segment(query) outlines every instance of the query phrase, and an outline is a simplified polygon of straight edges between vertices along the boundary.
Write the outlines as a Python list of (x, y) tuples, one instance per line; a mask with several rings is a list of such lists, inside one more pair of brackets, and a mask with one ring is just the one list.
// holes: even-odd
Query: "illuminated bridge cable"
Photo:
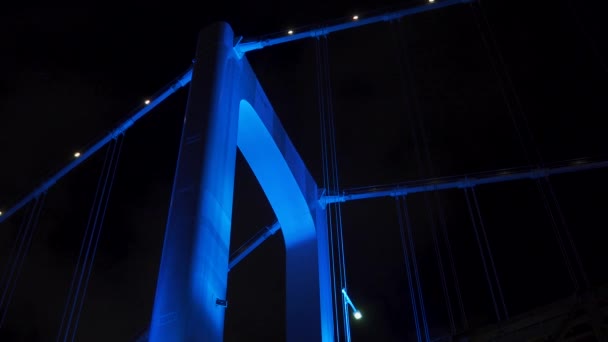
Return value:
[[(491, 279), (490, 272), (488, 268), (488, 263), (486, 259), (486, 252), (481, 240), (480, 236), (479, 231), (477, 220), (481, 220), (481, 216), (478, 210), (479, 210), (478, 206), (474, 206), (476, 211), (475, 214), (472, 203), (469, 193), (470, 190), (472, 193), (474, 188), (464, 188), (465, 197), (471, 221), (472, 226), (478, 247), (479, 249), (483, 267), (491, 297), (497, 321), (501, 321), (501, 311), (499, 308), (495, 292), (494, 285)], [(489, 245), (485, 247), (489, 249)]]
[(24, 217), (20, 225), (17, 238), (9, 256), (9, 263), (3, 275), (2, 281), (0, 285), (3, 286), (0, 301), (0, 329), (3, 326), (20, 274), (22, 270), (28, 253), (31, 246), (32, 240), (38, 226), (38, 223), (46, 196), (46, 192), (42, 192), (32, 203), (30, 209)]
[(82, 272), (81, 269), (86, 260), (84, 253), (87, 248), (87, 243), (90, 239), (92, 223), (95, 213), (95, 209), (101, 196), (100, 193), (103, 183), (106, 168), (115, 142), (112, 140), (106, 149), (102, 170), (98, 179), (98, 183), (96, 189), (88, 219), (83, 236), (79, 253), (76, 263), (75, 271), (74, 271), (68, 292), (66, 303), (63, 311), (62, 318), (56, 340), (58, 342), (65, 341), (68, 333), (63, 330), (69, 330), (70, 326), (69, 322), (73, 314), (73, 305), (74, 297), (78, 296), (73, 294), (78, 292), (78, 282), (79, 276)]
[[(451, 244), (449, 237), (447, 225), (445, 217), (445, 213), (442, 206), (438, 195), (435, 193), (439, 208), (439, 222), (441, 229), (443, 233), (444, 242), (446, 246), (449, 261), (453, 279), (458, 305), (459, 306), (462, 324), (462, 329), (467, 330), (468, 328), (468, 321), (465, 310), (459, 283), (459, 279), (456, 271)], [(453, 329), (453, 333), (457, 332), (454, 325)]]
[[(9, 254), (9, 259), (2, 276), (0, 283), (2, 291), (0, 299), (0, 319), (6, 315), (4, 313), (7, 309), (8, 305), (4, 303), (8, 300), (8, 296), (12, 282), (22, 250), (28, 228), (35, 212), (36, 200), (34, 200), (25, 210), (26, 212), (24, 216), (21, 220), (21, 222), (17, 231), (17, 235), (12, 248)], [(2, 326), (3, 320), (0, 320), (0, 329)]]
[[(503, 98), (524, 154), (529, 164), (538, 164), (541, 168), (544, 164), (542, 155), (536, 143), (521, 101), (517, 92), (487, 16), (480, 3), (473, 3), (471, 6), (483, 44), (485, 48), (491, 65), (496, 75)], [(554, 234), (561, 251), (564, 262), (572, 280), (575, 290), (579, 291), (580, 285), (577, 273), (579, 273), (585, 287), (589, 287), (589, 283), (577, 250), (576, 245), (570, 234), (568, 225), (561, 211), (561, 207), (549, 179), (546, 175), (543, 182), (540, 178), (536, 180), (537, 188), (544, 204), (552, 226)], [(570, 253), (576, 261), (576, 266), (572, 265)], [(560, 218), (559, 223), (555, 218), (554, 210)], [(534, 159), (528, 150), (533, 149)], [(568, 245), (563, 241), (564, 235), (568, 241)], [(554, 206), (550, 206), (549, 197)], [(547, 192), (542, 188), (547, 187)], [(560, 229), (564, 231), (562, 235)]]
[(54, 174), (39, 186), (16, 203), (0, 216), (0, 223), (4, 222), (20, 209), (45, 192), (60, 180), (85, 161), (125, 132), (157, 106), (170, 96), (190, 82), (192, 75), (192, 68), (190, 67), (163, 88), (150, 97), (150, 102), (144, 106), (139, 105), (120, 124), (102, 138), (94, 143), (84, 151), (82, 151), (79, 157), (74, 159), (67, 165)]
[(487, 251), (488, 257), (490, 261), (491, 269), (493, 273), (499, 298), (501, 303), (504, 314), (505, 319), (509, 319), (509, 314), (505, 302), (501, 284), (499, 280), (493, 256), (487, 236), (484, 222), (481, 215), (479, 204), (474, 186), (469, 189), (472, 195), (479, 222), (479, 227), (482, 234)]
[(576, 7), (576, 6), (572, 0), (564, 0), (569, 10), (568, 12), (572, 15), (573, 19), (581, 34), (586, 41), (589, 48), (592, 52), (596, 60), (604, 73), (608, 75), (608, 66), (605, 61), (604, 57), (598, 48), (598, 45), (594, 38), (591, 36), (582, 21), (579, 12)]
[(544, 178), (551, 197), (557, 209), (558, 216), (560, 221), (565, 228), (564, 231), (570, 244), (571, 249), (578, 267), (579, 272), (581, 273), (581, 277), (583, 281), (585, 288), (588, 289), (591, 285), (582, 263), (581, 259), (576, 246), (568, 228), (566, 220), (558, 200), (551, 182), (548, 177)]
[(568, 255), (567, 249), (556, 218), (546, 194), (542, 182), (536, 181), (535, 183), (543, 201), (543, 204), (548, 216), (549, 216), (550, 224), (556, 237), (557, 243), (561, 253), (563, 261), (571, 281), (574, 287), (575, 291), (579, 291), (581, 287), (580, 286), (576, 273)]
[(404, 258), (404, 262), (405, 266), (412, 309), (415, 328), (418, 342), (422, 342), (422, 338), (418, 314), (418, 308), (411, 269), (410, 264), (410, 260), (408, 248), (406, 243), (406, 239), (404, 229), (404, 225), (403, 210), (401, 204), (402, 197), (397, 197), (395, 202), (398, 216), (398, 220), (400, 232), (401, 244), (402, 249)]
[[(506, 108), (511, 120), (525, 158), (530, 165), (534, 159), (540, 158), (540, 153), (536, 145), (532, 142), (527, 143), (526, 139), (533, 139), (529, 126), (520, 124), (520, 120), (527, 123), (527, 119), (521, 110), (516, 111), (516, 107), (520, 109), (522, 108), (519, 98), (515, 89), (502, 54), (495, 38), (490, 24), (482, 8), (480, 2), (475, 2), (470, 5), (479, 34), (489, 62), (497, 80), (498, 86)], [(532, 154), (529, 150), (529, 145), (536, 147), (534, 154), (536, 158), (532, 158)], [(527, 129), (526, 135), (522, 130), (522, 126)]]
[[(331, 66), (329, 55), (328, 37), (325, 35), (323, 41), (325, 45), (324, 49), (325, 61), (323, 65), (325, 69), (325, 76), (327, 97), (326, 100), (328, 112), (329, 129), (328, 131), (331, 150), (330, 155), (332, 160), (330, 164), (333, 177), (332, 181), (333, 185), (332, 190), (334, 193), (338, 193), (340, 188), (339, 183), (339, 178), (337, 152), (337, 145), (335, 119), (335, 115), (333, 107), (333, 97), (330, 66)], [(339, 290), (341, 294), (343, 290), (347, 290), (347, 286), (346, 263), (344, 245), (344, 238), (341, 208), (341, 204), (337, 203), (334, 207), (334, 213), (337, 236), (339, 263), (341, 285)], [(350, 333), (349, 315), (347, 302), (343, 299), (343, 313), (346, 337), (346, 341), (350, 342), (351, 338)]]
[(86, 290), (93, 266), (96, 252), (104, 221), (111, 190), (114, 180), (120, 153), (122, 147), (123, 135), (117, 137), (110, 144), (107, 149), (101, 173), (98, 182), (88, 221), (83, 238), (77, 263), (70, 287), (59, 330), (56, 340), (64, 342), (69, 341), (74, 341), (79, 320), (86, 294)]
[(414, 278), (417, 292), (418, 302), (423, 331), (423, 340), (427, 342), (431, 342), (431, 337), (429, 331), (423, 293), (418, 266), (414, 239), (413, 236), (413, 231), (410, 217), (407, 205), (407, 197), (404, 196), (402, 203), (405, 225), (409, 250), (411, 255), (411, 260)]
[[(328, 164), (329, 161), (327, 144), (326, 109), (325, 99), (326, 93), (324, 80), (324, 71), (322, 65), (324, 61), (321, 43), (321, 38), (317, 37), (315, 41), (316, 63), (316, 76), (318, 97), (317, 95), (320, 118), (321, 144), (321, 153), (323, 180), (323, 186), (326, 192), (330, 191), (329, 165)], [(328, 237), (329, 243), (332, 295), (334, 321), (339, 324), (339, 313), (341, 306), (339, 306), (341, 295), (337, 292), (338, 285), (336, 282), (336, 263), (334, 237), (331, 212), (332, 206), (327, 205), (327, 209)], [(334, 324), (334, 334), (337, 342), (341, 340), (341, 332), (338, 324)]]
[[(424, 120), (421, 114), (420, 105), (418, 101), (413, 77), (409, 76), (413, 74), (406, 38), (402, 31), (398, 29), (397, 25), (401, 26), (401, 22), (392, 25), (393, 39), (397, 41), (399, 52), (398, 57), (403, 101), (405, 106), (410, 108), (405, 111), (409, 114), (410, 122), (409, 127), (413, 140), (416, 159), (420, 175), (435, 174), (428, 142)], [(443, 212), (438, 193), (434, 192), (433, 194), (423, 194), (427, 218), (430, 224), (433, 241), (433, 247), (439, 273), (451, 333), (455, 334), (456, 330), (451, 298), (444, 266), (444, 258), (441, 248), (440, 235), (446, 246), (450, 266), (461, 312), (464, 313), (464, 309), (460, 294), (459, 285), (455, 268)], [(434, 214), (433, 205), (437, 206), (438, 215)], [(464, 323), (466, 327), (466, 317), (462, 314)], [(437, 216), (439, 216), (439, 227), (438, 229)]]
[(112, 160), (113, 162), (108, 170), (109, 180), (107, 187), (105, 199), (99, 209), (99, 214), (97, 224), (97, 229), (93, 244), (93, 250), (91, 254), (88, 270), (84, 276), (84, 281), (82, 285), (82, 293), (80, 303), (75, 313), (75, 322), (73, 325), (72, 335), (69, 341), (75, 341), (76, 333), (78, 326), (89, 282), (93, 268), (98, 245), (107, 209), (111, 190), (112, 190), (116, 174), (119, 159), (124, 139), (124, 135), (121, 136), (117, 138), (114, 144), (115, 148)]
[[(317, 82), (319, 94), (319, 105), (321, 117), (321, 140), (322, 149), (324, 188), (329, 192), (335, 193), (339, 192), (339, 179), (336, 140), (335, 118), (333, 103), (328, 41), (327, 36), (321, 36), (316, 39), (317, 65)], [(341, 332), (340, 325), (344, 329), (344, 340), (349, 342), (351, 337), (347, 303), (342, 292), (347, 290), (346, 268), (345, 261), (343, 228), (341, 214), (341, 206), (338, 202), (327, 206), (330, 247), (330, 255), (332, 266), (332, 278), (334, 298), (334, 313), (336, 320), (336, 339), (340, 340)]]

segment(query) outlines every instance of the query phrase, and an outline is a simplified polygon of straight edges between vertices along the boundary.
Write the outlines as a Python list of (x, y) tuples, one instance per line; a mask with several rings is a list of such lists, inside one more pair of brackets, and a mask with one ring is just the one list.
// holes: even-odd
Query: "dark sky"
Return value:
[[(606, 159), (605, 120), (608, 85), (608, 49), (602, 4), (564, 0), (545, 2), (486, 0), (483, 7), (494, 34), (493, 41), (471, 7), (466, 5), (330, 35), (329, 50), (341, 188), (351, 188), (525, 166), (539, 159), (525, 157), (509, 113), (524, 114), (535, 141), (525, 140), (526, 149), (539, 151), (545, 164), (575, 158)], [(148, 97), (190, 66), (199, 30), (215, 20), (226, 20), (245, 38), (333, 20), (387, 7), (404, 8), (421, 2), (388, 0), (369, 2), (225, 2), (221, 4), (145, 3), (116, 7), (40, 7), (3, 9), (0, 15), (0, 210), (5, 209), (55, 171), (68, 163), (73, 154), (101, 138)], [(77, 336), (78, 341), (129, 341), (149, 323), (182, 118), (187, 98), (183, 89), (128, 131)], [(48, 341), (55, 337), (103, 158), (101, 152), (50, 190), (40, 223), (0, 336), (2, 341)], [(477, 195), (509, 311), (513, 315), (572, 293), (542, 198), (533, 181), (480, 186)], [(351, 296), (366, 318), (352, 323), (354, 341), (402, 341), (415, 336), (394, 199), (387, 198), (343, 204), (343, 217), (348, 284)], [(493, 322), (494, 317), (462, 190), (439, 192), (441, 207), (421, 194), (408, 198), (431, 332), (435, 337), (448, 332), (447, 317), (433, 246), (431, 224), (444, 214), (467, 317), (473, 326)], [(248, 57), (286, 129), (319, 184), (322, 178), (314, 39), (253, 51)], [(284, 252), (280, 233), (271, 238), (230, 273), (225, 339), (229, 341), (284, 340)], [(603, 265), (608, 259), (605, 246), (607, 173), (601, 170), (551, 178), (563, 215), (594, 286), (608, 281)], [(258, 231), (274, 221), (274, 216), (246, 163), (238, 156), (231, 250), (235, 250)], [(0, 266), (4, 269), (20, 215), (0, 226)], [(502, 82), (492, 65), (507, 67), (509, 82)], [(500, 56), (483, 44), (499, 46)], [(419, 155), (431, 161), (421, 164)], [(418, 141), (424, 131), (425, 143)]]

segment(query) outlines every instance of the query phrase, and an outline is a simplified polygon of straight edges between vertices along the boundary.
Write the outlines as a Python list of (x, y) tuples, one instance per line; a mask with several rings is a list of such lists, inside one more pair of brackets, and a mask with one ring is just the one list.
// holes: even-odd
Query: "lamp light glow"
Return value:
[(344, 298), (345, 305), (349, 305), (353, 312), (353, 314), (355, 319), (358, 320), (362, 318), (362, 313), (357, 309), (348, 295), (345, 288), (343, 288), (342, 291)]
[(80, 157), (81, 153), (79, 152), (75, 152), (74, 155), (75, 159), (76, 158)]
[(151, 101), (148, 99), (147, 99), (143, 102), (147, 105), (150, 104)]
[(354, 15), (352, 19), (354, 20), (358, 20), (359, 18), (359, 16), (358, 15)]

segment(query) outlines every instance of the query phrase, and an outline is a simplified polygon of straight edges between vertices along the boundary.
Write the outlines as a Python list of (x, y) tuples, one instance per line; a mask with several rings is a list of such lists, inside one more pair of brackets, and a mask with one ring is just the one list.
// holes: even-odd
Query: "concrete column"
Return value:
[(184, 341), (223, 341), (225, 307), (216, 304), (217, 299), (224, 300), (226, 295), (236, 150), (238, 114), (238, 101), (234, 101), (235, 89), (236, 62), (233, 49), (233, 32), (227, 23), (217, 23), (203, 30), (199, 37), (178, 159), (157, 286), (150, 336), (151, 342)]

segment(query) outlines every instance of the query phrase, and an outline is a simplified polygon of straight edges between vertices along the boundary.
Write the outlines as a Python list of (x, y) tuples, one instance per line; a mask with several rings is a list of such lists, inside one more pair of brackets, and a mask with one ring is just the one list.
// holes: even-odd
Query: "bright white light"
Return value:
[(359, 16), (358, 15), (354, 15), (352, 19), (354, 20), (358, 20), (359, 18)]
[(80, 153), (80, 152), (75, 152), (74, 155), (74, 157), (78, 158), (78, 156), (79, 158), (81, 154)]
[(433, 3), (436, 1), (434, 0), (429, 0), (429, 3)]
[(1, 210), (0, 212), (0, 216), (2, 216), (3, 212)]
[(291, 35), (295, 32), (293, 30), (289, 30), (287, 33), (290, 35)]
[(357, 311), (354, 312), (354, 318), (358, 320), (362, 318), (362, 316), (361, 312), (357, 310)]
[(143, 102), (147, 105), (150, 104), (150, 100), (148, 99), (147, 99)]

